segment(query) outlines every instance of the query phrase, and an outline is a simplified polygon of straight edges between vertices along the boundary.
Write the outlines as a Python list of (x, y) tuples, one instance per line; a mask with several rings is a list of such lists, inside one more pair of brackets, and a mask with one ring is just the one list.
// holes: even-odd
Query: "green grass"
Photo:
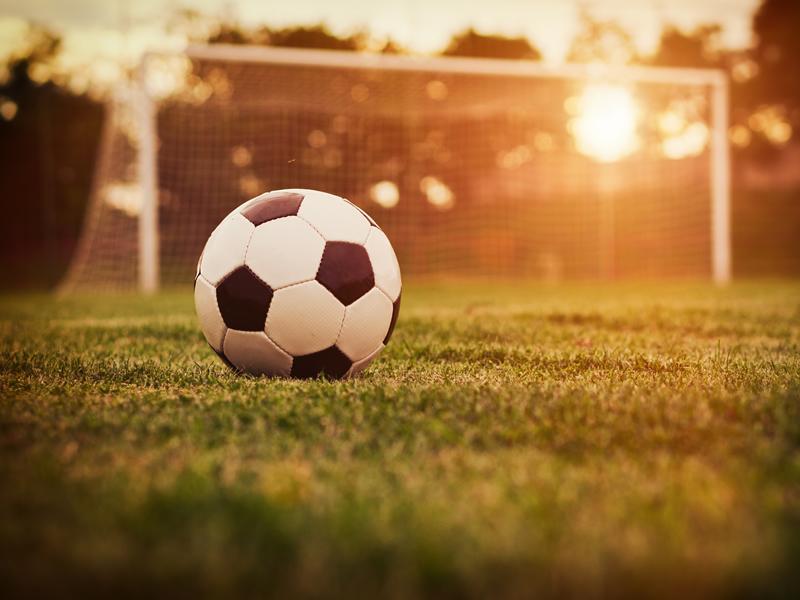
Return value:
[(395, 337), (378, 362), (360, 379), (345, 382), (261, 380), (230, 375), (205, 345), (196, 326), (190, 293), (178, 292), (147, 300), (128, 296), (57, 300), (38, 296), (0, 298), (0, 588), (15, 594), (99, 595), (108, 593), (223, 596), (498, 597), (635, 597), (790, 596), (800, 591), (800, 301), (799, 283), (753, 282), (721, 290), (697, 283), (648, 286), (408, 285)]

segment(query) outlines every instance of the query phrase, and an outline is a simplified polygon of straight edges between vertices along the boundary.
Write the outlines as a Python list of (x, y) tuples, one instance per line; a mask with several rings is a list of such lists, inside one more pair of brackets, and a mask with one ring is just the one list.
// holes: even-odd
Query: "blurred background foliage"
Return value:
[[(724, 69), (730, 75), (734, 180), (733, 230), (735, 275), (742, 276), (800, 275), (800, 117), (800, 3), (795, 0), (764, 0), (752, 20), (753, 42), (749, 49), (727, 50), (719, 44), (720, 27), (712, 23), (687, 31), (665, 24), (655, 54), (639, 55), (629, 32), (616, 22), (600, 20), (585, 12), (567, 55), (569, 61), (714, 68)], [(47, 75), (62, 49), (59, 34), (31, 23), (28, 37), (0, 68), (0, 179), (4, 195), (4, 218), (0, 220), (0, 261), (3, 265), (5, 288), (39, 288), (52, 286), (61, 278), (77, 241), (90, 192), (103, 116), (102, 96), (75, 91), (59, 79)], [(170, 19), (170, 28), (182, 30), (192, 42), (247, 44), (403, 54), (406, 50), (392, 40), (377, 42), (365, 30), (340, 38), (321, 26), (274, 29), (264, 26), (250, 29), (234, 21), (181, 10)], [(542, 54), (531, 40), (490, 35), (469, 29), (454, 35), (442, 51), (443, 55), (528, 60), (541, 60)]]

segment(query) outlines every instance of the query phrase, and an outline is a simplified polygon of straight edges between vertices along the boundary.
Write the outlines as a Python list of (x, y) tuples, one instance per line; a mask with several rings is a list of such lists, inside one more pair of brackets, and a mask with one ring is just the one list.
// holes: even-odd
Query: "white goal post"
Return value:
[[(707, 276), (719, 284), (731, 279), (730, 172), (727, 75), (716, 70), (637, 66), (553, 65), (532, 61), (364, 54), (353, 52), (228, 45), (191, 46), (181, 55), (149, 53), (141, 61), (137, 89), (112, 105), (117, 114), (107, 119), (106, 127), (124, 132), (121, 142), (106, 130), (84, 231), (62, 290), (131, 287), (153, 293), (163, 284), (176, 284), (218, 217), (250, 195), (276, 187), (318, 187), (346, 195), (370, 212), (377, 211), (410, 240), (405, 252), (401, 240), (399, 256), (410, 264), (410, 272), (426, 275), (501, 274), (550, 278), (589, 277)], [(572, 148), (561, 96), (592, 85), (637, 86), (654, 106), (681, 108), (684, 131), (694, 118), (704, 123), (706, 139), (693, 155), (675, 161), (641, 147), (635, 160), (593, 161)], [(187, 61), (179, 77), (195, 82), (194, 95), (153, 91), (151, 65), (174, 59)], [(593, 255), (605, 252), (596, 248), (581, 250), (587, 231), (599, 228), (598, 243), (612, 243), (609, 256), (634, 256), (648, 235), (661, 241), (647, 244), (648, 261), (595, 269)], [(493, 211), (470, 196), (460, 205), (460, 195), (486, 193), (502, 175), (496, 202), (503, 203), (506, 221), (481, 230), (481, 211)], [(180, 240), (187, 216), (170, 214), (170, 226), (162, 222), (165, 208), (179, 203), (198, 220), (191, 244), (184, 249)], [(426, 214), (453, 215), (441, 231), (416, 238)], [(130, 225), (121, 224), (121, 213), (137, 223), (136, 252), (123, 249)], [(655, 118), (647, 117), (643, 145), (662, 143)], [(603, 182), (599, 203), (580, 207), (575, 198), (592, 195), (591, 182)], [(524, 211), (519, 230), (505, 240), (502, 223), (514, 225), (514, 210)], [(216, 150), (227, 152), (236, 167), (213, 168)], [(200, 188), (164, 185), (167, 178), (203, 180)], [(424, 209), (403, 208), (406, 197), (428, 198)], [(467, 146), (492, 143), (491, 158)], [(627, 197), (626, 187), (635, 180), (639, 200)], [(602, 212), (607, 210), (611, 200), (611, 226), (603, 225)], [(583, 223), (587, 213), (600, 215), (590, 226)], [(171, 271), (165, 282), (162, 262), (167, 257)], [(546, 237), (548, 242), (536, 245), (525, 237)], [(239, 198), (225, 191), (233, 185), (242, 190)], [(430, 247), (421, 251), (422, 240), (435, 240)], [(125, 192), (136, 197), (126, 206)], [(289, 155), (274, 151), (285, 146)]]
[(146, 83), (146, 69), (147, 59), (146, 55), (140, 66), (138, 78), (139, 82), (135, 102), (140, 134), (140, 143), (138, 161), (139, 176), (141, 188), (141, 206), (138, 231), (139, 237), (139, 289), (145, 293), (155, 293), (159, 286), (159, 239), (158, 210), (158, 169), (157, 158), (158, 146), (157, 135), (156, 106), (148, 91)]

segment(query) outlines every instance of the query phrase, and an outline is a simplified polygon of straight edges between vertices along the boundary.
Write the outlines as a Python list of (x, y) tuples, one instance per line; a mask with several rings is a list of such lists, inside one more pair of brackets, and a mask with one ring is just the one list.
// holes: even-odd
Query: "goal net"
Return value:
[(730, 275), (727, 121), (727, 89), (724, 77), (716, 71), (635, 67), (549, 66), (526, 61), (380, 56), (353, 53), (221, 45), (190, 48), (184, 55), (149, 55), (143, 60), (139, 82), (110, 101), (85, 228), (62, 289), (150, 289), (191, 282), (198, 256), (210, 232), (233, 207), (265, 190), (312, 187), (344, 196), (368, 211), (391, 239), (406, 277), (519, 277), (551, 280), (576, 279), (709, 278), (724, 282)]

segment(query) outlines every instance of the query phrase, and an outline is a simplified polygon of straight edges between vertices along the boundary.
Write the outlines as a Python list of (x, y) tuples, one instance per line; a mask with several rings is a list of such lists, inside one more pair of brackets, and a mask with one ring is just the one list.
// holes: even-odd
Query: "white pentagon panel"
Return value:
[(240, 331), (231, 329), (226, 333), (224, 341), (224, 353), (226, 357), (234, 366), (243, 371), (255, 375), (288, 376), (291, 370), (292, 358), (282, 350), (262, 332), (256, 332)]
[(201, 329), (208, 343), (218, 352), (222, 350), (226, 327), (219, 309), (216, 296), (216, 288), (210, 284), (206, 280), (201, 274), (196, 280), (194, 294), (196, 311), (200, 322)]
[(287, 216), (263, 223), (255, 228), (245, 258), (246, 265), (260, 278), (274, 289), (314, 279), (319, 266), (325, 245), (325, 241), (315, 229), (301, 218), (294, 216)]
[(389, 298), (393, 303), (400, 294), (402, 285), (399, 265), (392, 246), (384, 232), (376, 227), (371, 227), (365, 246), (372, 265), (375, 283), (376, 287), (380, 288)]
[(345, 308), (338, 299), (317, 281), (310, 281), (278, 290), (274, 294), (267, 317), (265, 328), (267, 335), (280, 347), (293, 356), (298, 356), (313, 353), (334, 345), (338, 336), (344, 316)]
[(377, 288), (371, 290), (346, 308), (343, 324), (336, 344), (339, 349), (353, 361), (358, 361), (366, 357), (382, 344), (390, 325), (393, 309), (392, 303), (382, 291)]
[(368, 356), (353, 364), (345, 377), (352, 377), (357, 375), (364, 371), (378, 356), (382, 351), (385, 346), (382, 344)]
[(213, 285), (217, 284), (232, 271), (244, 264), (245, 254), (250, 237), (254, 229), (253, 224), (236, 211), (224, 219), (211, 235), (203, 251), (200, 272)]
[(371, 225), (364, 215), (354, 206), (337, 196), (320, 192), (303, 190), (304, 197), (297, 215), (309, 222), (328, 241), (342, 241), (362, 244), (367, 239)]

